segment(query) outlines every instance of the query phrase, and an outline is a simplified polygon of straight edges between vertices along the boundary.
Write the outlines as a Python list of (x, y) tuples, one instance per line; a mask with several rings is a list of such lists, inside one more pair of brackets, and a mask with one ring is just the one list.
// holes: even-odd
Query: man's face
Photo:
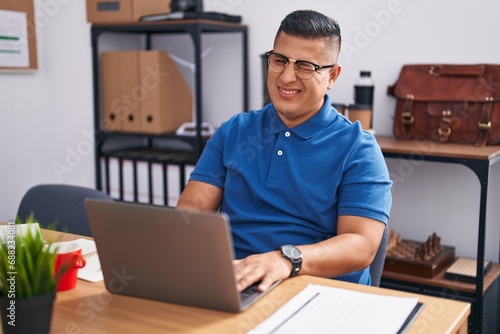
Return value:
[[(340, 65), (315, 72), (311, 79), (305, 80), (297, 77), (294, 68), (294, 62), (290, 62), (283, 72), (278, 73), (268, 68), (268, 77), (267, 84), (270, 97), (282, 121), (290, 128), (300, 124), (314, 115), (322, 106), (324, 102), (324, 96), (327, 90), (331, 89), (341, 70)], [(327, 39), (322, 39), (310, 40), (288, 35), (282, 32), (275, 41), (273, 51), (277, 53), (281, 54), (290, 59), (299, 60), (305, 60), (320, 65), (331, 65), (336, 63), (338, 54), (332, 54)]]

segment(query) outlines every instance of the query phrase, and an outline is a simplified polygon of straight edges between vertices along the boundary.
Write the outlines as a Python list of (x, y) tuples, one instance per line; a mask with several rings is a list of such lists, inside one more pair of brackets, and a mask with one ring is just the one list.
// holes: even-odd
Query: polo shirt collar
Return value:
[[(332, 110), (330, 97), (325, 93), (324, 103), (321, 109), (312, 117), (305, 122), (289, 130), (299, 137), (303, 139), (309, 139), (315, 135), (315, 134), (329, 125), (334, 121), (338, 114), (332, 111)], [(270, 125), (271, 133), (276, 134), (288, 128), (285, 125), (278, 116), (276, 110), (272, 104), (272, 111), (270, 114)]]

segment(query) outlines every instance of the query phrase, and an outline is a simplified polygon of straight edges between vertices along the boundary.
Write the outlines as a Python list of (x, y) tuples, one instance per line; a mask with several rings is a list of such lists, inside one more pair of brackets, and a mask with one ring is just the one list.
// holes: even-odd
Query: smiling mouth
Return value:
[(278, 88), (280, 92), (286, 95), (295, 95), (299, 93), (301, 91), (297, 90), (287, 90), (280, 87)]

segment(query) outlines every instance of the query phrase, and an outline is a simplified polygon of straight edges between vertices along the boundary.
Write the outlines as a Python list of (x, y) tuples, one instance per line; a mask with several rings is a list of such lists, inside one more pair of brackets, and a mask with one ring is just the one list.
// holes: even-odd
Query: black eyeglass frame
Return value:
[(266, 51), (266, 55), (268, 60), (268, 64), (273, 71), (278, 72), (273, 69), (272, 68), (269, 64), (269, 57), (274, 54), (275, 55), (282, 57), (287, 61), (285, 68), (287, 67), (289, 62), (292, 61), (296, 64), (294, 64), (294, 69), (296, 69), (296, 67), (297, 63), (301, 62), (310, 64), (310, 65), (314, 66), (315, 70), (314, 71), (316, 72), (322, 69), (331, 68), (337, 65), (338, 64), (326, 65), (319, 65), (309, 61), (305, 60), (297, 60), (291, 59), (279, 53), (275, 52), (271, 50), (267, 52)]

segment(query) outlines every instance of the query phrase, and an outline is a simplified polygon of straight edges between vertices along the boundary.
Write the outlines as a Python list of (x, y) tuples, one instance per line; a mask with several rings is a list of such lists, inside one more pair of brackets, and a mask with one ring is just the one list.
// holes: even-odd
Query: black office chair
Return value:
[(32, 212), (42, 227), (52, 226), (55, 230), (87, 236), (92, 236), (84, 204), (85, 198), (92, 198), (109, 200), (113, 199), (107, 194), (98, 190), (78, 186), (58, 184), (43, 184), (32, 187), (28, 190), (22, 199), (18, 210), (17, 215), (23, 222)]
[(387, 225), (384, 230), (384, 231), (380, 245), (378, 249), (375, 257), (370, 267), (371, 283), (372, 286), (379, 286), (380, 284), (382, 274), (386, 256), (388, 246), (389, 236), (389, 228)]

